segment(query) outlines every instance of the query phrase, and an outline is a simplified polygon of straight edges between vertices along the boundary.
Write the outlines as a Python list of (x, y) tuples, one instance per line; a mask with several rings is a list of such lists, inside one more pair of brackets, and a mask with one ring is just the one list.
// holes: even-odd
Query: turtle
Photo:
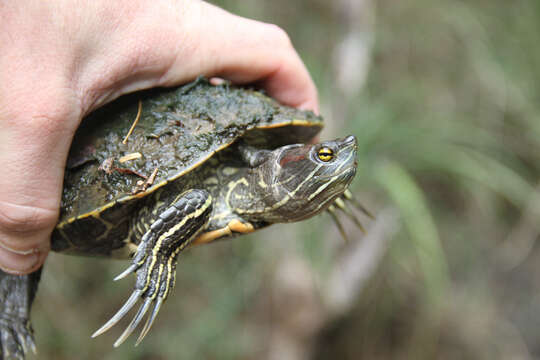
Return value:
[[(216, 85), (201, 77), (191, 83), (175, 88), (149, 90), (125, 96), (98, 110), (84, 119), (74, 138), (66, 165), (60, 217), (51, 237), (51, 250), (63, 253), (129, 259), (130, 265), (115, 280), (135, 274), (135, 290), (118, 312), (92, 336), (98, 336), (119, 322), (136, 303), (141, 303), (139, 310), (114, 345), (119, 347), (147, 315), (147, 320), (137, 340), (137, 345), (149, 331), (162, 305), (174, 287), (178, 255), (187, 248), (252, 232), (276, 223), (300, 221), (327, 210), (331, 213), (342, 231), (336, 212), (339, 208), (354, 219), (351, 204), (365, 211), (348, 190), (357, 170), (357, 139), (352, 136), (316, 143), (309, 142), (323, 127), (322, 116), (282, 105), (259, 90), (224, 83)], [(40, 277), (40, 271), (20, 277), (0, 272), (0, 335), (2, 358), (23, 359), (28, 349), (35, 351), (30, 313)]]

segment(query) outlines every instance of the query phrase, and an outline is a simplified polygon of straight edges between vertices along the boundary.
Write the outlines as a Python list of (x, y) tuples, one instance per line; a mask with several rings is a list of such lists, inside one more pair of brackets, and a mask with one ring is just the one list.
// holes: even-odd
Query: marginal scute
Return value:
[(62, 230), (57, 228), (55, 228), (52, 233), (51, 238), (55, 239), (56, 240), (52, 242), (51, 246), (51, 250), (58, 252), (62, 252), (66, 251), (72, 247), (67, 236), (64, 235)]
[(124, 241), (127, 237), (129, 233), (130, 225), (130, 218), (125, 218), (113, 227), (109, 229), (107, 235), (102, 242), (105, 248), (109, 247), (109, 249), (101, 255), (110, 255), (112, 251), (120, 248), (126, 245)]
[(89, 217), (82, 218), (70, 224), (70, 226), (64, 226), (62, 230), (67, 238), (75, 245), (78, 246), (79, 245), (84, 246), (87, 241), (85, 238), (81, 238), (80, 234), (84, 232), (87, 234), (88, 238), (97, 239), (105, 234), (107, 229), (107, 225), (99, 218), (92, 216), (87, 216)]

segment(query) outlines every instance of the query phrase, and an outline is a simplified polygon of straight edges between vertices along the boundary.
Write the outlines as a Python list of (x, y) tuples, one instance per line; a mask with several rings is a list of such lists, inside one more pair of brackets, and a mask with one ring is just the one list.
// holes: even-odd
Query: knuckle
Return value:
[(39, 90), (32, 93), (25, 92), (16, 94), (18, 96), (0, 100), (0, 119), (8, 126), (14, 128), (23, 128), (27, 131), (39, 130), (42, 131), (57, 132), (55, 130), (63, 128), (68, 124), (74, 121), (66, 121), (68, 120), (77, 120), (80, 116), (80, 105), (77, 97), (71, 90), (60, 87), (50, 88), (50, 86), (45, 89)]
[(46, 104), (41, 104), (32, 111), (27, 119), (27, 124), (33, 128), (42, 130), (46, 130), (51, 133), (55, 132), (59, 129), (63, 129), (67, 125), (74, 122), (68, 120), (78, 120), (80, 113), (80, 107), (75, 106), (73, 99), (62, 98), (58, 98)]
[(15, 237), (29, 235), (41, 232), (50, 231), (54, 226), (58, 217), (58, 211), (31, 206), (26, 206), (4, 203), (0, 202), (0, 233), (11, 235), (15, 235)]
[(268, 31), (268, 36), (273, 44), (280, 47), (287, 48), (293, 48), (292, 43), (290, 38), (287, 32), (283, 29), (277, 25), (273, 24), (266, 24)]

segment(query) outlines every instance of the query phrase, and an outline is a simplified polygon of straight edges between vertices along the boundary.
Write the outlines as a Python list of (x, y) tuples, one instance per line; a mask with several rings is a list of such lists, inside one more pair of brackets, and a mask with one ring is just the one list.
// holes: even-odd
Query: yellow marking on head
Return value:
[(237, 185), (242, 184), (246, 186), (249, 186), (249, 184), (247, 180), (243, 177), (239, 179), (228, 184), (229, 188), (225, 197), (225, 202), (228, 207), (231, 208), (230, 203), (230, 197), (232, 193), (232, 192)]
[(272, 183), (272, 187), (280, 187), (288, 183), (292, 180), (296, 178), (296, 175), (293, 175), (291, 176), (285, 180), (281, 182), (274, 182)]
[[(319, 204), (313, 212), (313, 213), (317, 213), (332, 200), (332, 197), (329, 197), (324, 201)], [(333, 205), (331, 205), (327, 208), (333, 207)], [(335, 210), (335, 208), (332, 209)]]
[(314, 176), (314, 174), (324, 165), (320, 164), (297, 186), (297, 187), (286, 195), (279, 201), (269, 207), (263, 208), (262, 210), (254, 209), (239, 209), (235, 208), (234, 211), (239, 214), (247, 214), (264, 213), (270, 210), (274, 210), (279, 208), (286, 204), (304, 185), (308, 181)]
[(312, 200), (315, 197), (321, 192), (327, 188), (334, 180), (337, 176), (330, 179), (330, 180), (317, 188), (313, 193), (308, 196), (308, 200)]
[[(335, 172), (338, 172), (343, 166), (347, 165), (355, 153), (354, 151), (350, 151), (346, 159), (341, 162), (337, 168), (336, 166)], [(350, 145), (340, 150), (341, 151), (343, 151), (351, 147), (354, 147), (354, 145)]]

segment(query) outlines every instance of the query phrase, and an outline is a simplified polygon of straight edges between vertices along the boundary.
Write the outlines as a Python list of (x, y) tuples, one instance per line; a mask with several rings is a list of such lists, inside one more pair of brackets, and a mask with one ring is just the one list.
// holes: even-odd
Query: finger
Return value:
[[(108, 33), (99, 36), (106, 41), (99, 42), (92, 54), (92, 59), (77, 67), (82, 73), (76, 77), (84, 114), (125, 93), (153, 86), (171, 86), (187, 82), (202, 74), (208, 77), (218, 76), (239, 84), (256, 83), (279, 101), (287, 105), (318, 111), (317, 91), (313, 82), (285, 32), (276, 26), (233, 15), (217, 7), (201, 1), (160, 2), (141, 2), (137, 7), (130, 2), (130, 11), (121, 19), (115, 19), (115, 27)], [(110, 14), (120, 13), (120, 10), (109, 10)], [(113, 2), (110, 6), (122, 6)]]
[(5, 272), (12, 274), (19, 275), (23, 275), (38, 270), (42, 265), (48, 253), (47, 251), (43, 251), (30, 254), (26, 255), (21, 255), (2, 249), (0, 252), (0, 269)]
[[(19, 97), (20, 93), (5, 91), (5, 87), (0, 87), (0, 170), (0, 268), (10, 273), (23, 274), (34, 271), (41, 266), (48, 252), (50, 234), (57, 220), (65, 160), (75, 126), (67, 127), (66, 116), (58, 111), (58, 97), (52, 98), (29, 85), (36, 82), (31, 80), (28, 84), (27, 94)], [(19, 78), (23, 83), (25, 78)]]
[[(236, 83), (251, 83), (255, 82), (267, 90), (270, 95), (287, 105), (318, 111), (318, 104), (316, 88), (305, 66), (292, 45), (287, 33), (277, 26), (236, 16), (212, 5), (201, 2), (200, 15), (190, 17), (196, 24), (190, 26), (194, 32), (200, 34), (200, 43), (205, 45), (194, 48), (198, 51), (195, 58), (204, 59), (202, 63), (198, 60), (199, 70), (208, 75), (217, 75), (228, 79)], [(178, 56), (178, 61), (172, 64), (169, 75), (179, 74), (185, 67), (184, 56)], [(201, 19), (213, 19), (211, 24)]]
[[(66, 152), (72, 136), (59, 138), (46, 131), (31, 131), (27, 125), (24, 129), (16, 128), (3, 128), (0, 143), (0, 162), (3, 170), (0, 174), (0, 268), (10, 273), (23, 274), (34, 271), (41, 266), (49, 249), (49, 240), (50, 234), (57, 220), (63, 168), (65, 160), (62, 156), (56, 156), (51, 154)], [(21, 138), (24, 131), (29, 135), (33, 135), (33, 144), (29, 145), (25, 140)], [(0, 113), (0, 122), (5, 119)], [(55, 139), (57, 144), (52, 143)], [(4, 137), (6, 133), (10, 135)]]
[(70, 72), (73, 67), (69, 57), (71, 46), (66, 36), (72, 36), (72, 31), (62, 31), (62, 16), (49, 4), (34, 2), (11, 2), (0, 5), (0, 11), (3, 20), (0, 25), (0, 113), (0, 268), (11, 273), (24, 274), (35, 270), (41, 266), (49, 250), (50, 234), (57, 220), (65, 161), (73, 134), (80, 120), (79, 102), (71, 86)]

